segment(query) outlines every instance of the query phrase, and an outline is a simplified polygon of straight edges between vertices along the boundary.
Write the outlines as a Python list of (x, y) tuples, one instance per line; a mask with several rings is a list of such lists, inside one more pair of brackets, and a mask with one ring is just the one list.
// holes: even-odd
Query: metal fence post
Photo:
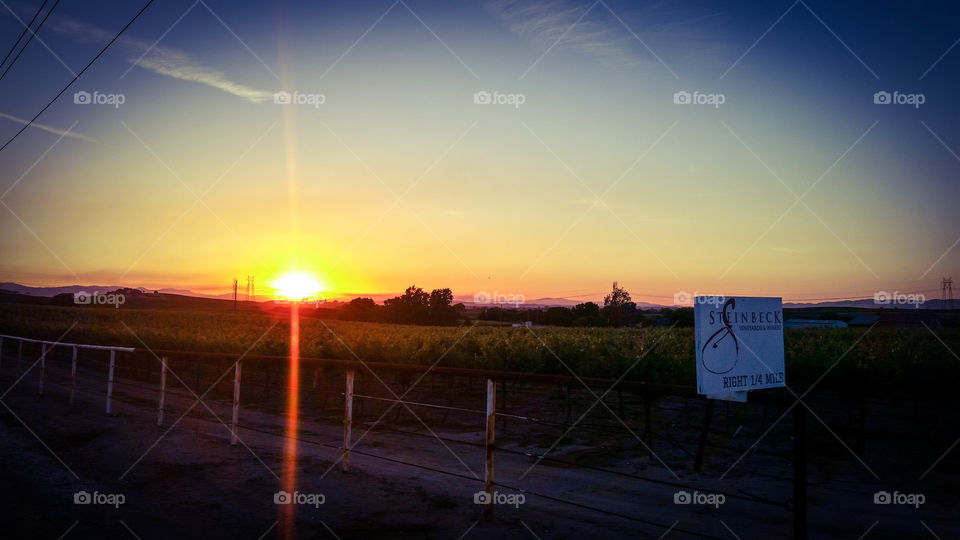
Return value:
[(806, 410), (804, 406), (795, 406), (793, 418), (794, 427), (794, 457), (793, 461), (794, 467), (794, 540), (805, 540), (807, 536), (807, 449), (806, 426)]
[(240, 397), (241, 371), (241, 362), (239, 359), (235, 365), (234, 391), (233, 396), (232, 422), (231, 443), (232, 447), (236, 445), (238, 438), (237, 434), (238, 426), (239, 407)]
[(494, 508), (493, 504), (494, 468), (495, 438), (496, 414), (495, 415), (496, 392), (496, 382), (491, 379), (487, 379), (487, 388), (486, 421), (485, 454), (485, 483), (486, 503), (484, 514), (484, 518), (488, 521), (492, 521)]
[(349, 471), (349, 466), (351, 439), (351, 435), (353, 408), (354, 378), (354, 370), (347, 368), (346, 373), (345, 404), (344, 427), (344, 442), (342, 456), (342, 470), (345, 472)]
[(40, 370), (38, 391), (38, 395), (43, 395), (44, 387), (45, 360), (47, 352), (47, 344), (42, 342), (41, 347)]
[(112, 398), (114, 379), (115, 357), (115, 350), (111, 349), (110, 354), (108, 376), (107, 394), (106, 405), (106, 414), (112, 414)]
[(69, 402), (70, 405), (73, 405), (76, 385), (77, 361), (78, 349), (75, 345), (72, 349), (71, 368), (71, 380)]
[(158, 407), (158, 411), (157, 426), (162, 427), (164, 418), (165, 400), (166, 379), (167, 369), (167, 357), (163, 356), (161, 359), (160, 386), (160, 391)]

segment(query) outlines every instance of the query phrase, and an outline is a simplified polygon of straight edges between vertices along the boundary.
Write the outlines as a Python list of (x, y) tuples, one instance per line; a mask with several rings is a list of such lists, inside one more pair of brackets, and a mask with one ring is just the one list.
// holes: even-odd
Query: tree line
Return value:
[(450, 288), (435, 289), (428, 293), (421, 288), (412, 285), (400, 296), (385, 300), (382, 306), (370, 298), (355, 298), (340, 309), (339, 318), (347, 320), (386, 322), (405, 324), (438, 325), (454, 325), (464, 318), (465, 306), (461, 304), (452, 305), (453, 294)]
[[(530, 321), (537, 325), (607, 327), (664, 325), (693, 326), (693, 313), (691, 308), (671, 309), (667, 308), (654, 312), (640, 310), (627, 291), (614, 282), (610, 294), (606, 295), (602, 306), (593, 302), (584, 302), (571, 307), (532, 308), (491, 306), (480, 309), (478, 320), (518, 323)], [(453, 304), (453, 294), (450, 288), (435, 289), (428, 293), (419, 287), (412, 285), (405, 290), (404, 294), (384, 301), (382, 306), (370, 298), (355, 298), (339, 309), (338, 318), (348, 320), (428, 325), (455, 325), (470, 318), (463, 303)]]

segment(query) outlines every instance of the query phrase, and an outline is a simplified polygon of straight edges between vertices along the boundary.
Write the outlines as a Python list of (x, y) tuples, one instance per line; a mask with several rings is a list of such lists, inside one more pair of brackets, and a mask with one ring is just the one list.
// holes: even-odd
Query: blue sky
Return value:
[[(960, 9), (945, 2), (928, 2), (920, 9), (892, 3), (769, 2), (752, 4), (537, 1), (449, 2), (156, 2), (66, 94), (0, 155), (3, 192), (0, 278), (36, 284), (100, 282), (222, 290), (234, 275), (276, 276), (294, 268), (315, 272), (332, 292), (396, 291), (413, 282), (452, 287), (460, 294), (492, 289), (534, 297), (600, 293), (615, 278), (647, 300), (663, 301), (679, 289), (806, 298), (867, 295), (876, 290), (928, 290), (960, 263), (960, 222), (951, 196), (960, 166), (956, 100)], [(66, 83), (141, 6), (127, 2), (65, 3), (57, 9), (0, 85), (0, 134), (6, 141)], [(0, 24), (4, 47), (11, 45), (40, 2), (5, 2)], [(324, 97), (322, 105), (277, 106), (272, 95), (279, 90)], [(124, 96), (121, 106), (74, 104), (79, 90)], [(521, 106), (475, 104), (477, 91), (524, 96)], [(675, 92), (723, 96), (721, 106), (675, 104)], [(874, 104), (875, 92), (922, 96), (923, 105)]]

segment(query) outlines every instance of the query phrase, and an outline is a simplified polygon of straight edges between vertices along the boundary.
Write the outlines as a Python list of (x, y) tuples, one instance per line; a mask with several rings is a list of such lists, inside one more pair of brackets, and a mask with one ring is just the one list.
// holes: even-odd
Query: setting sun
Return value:
[(321, 283), (311, 274), (304, 272), (290, 272), (283, 275), (271, 283), (271, 284), (277, 295), (288, 300), (301, 300), (315, 297), (322, 291), (323, 287)]

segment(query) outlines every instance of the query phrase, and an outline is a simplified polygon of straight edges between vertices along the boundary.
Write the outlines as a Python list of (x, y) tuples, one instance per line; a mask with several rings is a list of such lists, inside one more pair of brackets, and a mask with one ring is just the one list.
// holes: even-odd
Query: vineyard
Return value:
[[(0, 378), (8, 387), (2, 421), (9, 453), (34, 465), (7, 474), (78, 472), (47, 486), (59, 495), (15, 493), (0, 502), (21, 512), (49, 512), (78, 489), (124, 494), (132, 502), (120, 523), (107, 516), (93, 520), (75, 505), (43, 531), (53, 537), (76, 521), (81, 534), (153, 527), (154, 503), (166, 500), (164, 530), (197, 525), (180, 519), (215, 494), (230, 501), (206, 516), (208, 526), (228, 524), (234, 537), (250, 530), (270, 530), (286, 443), (298, 441), (301, 491), (328, 495), (326, 507), (301, 512), (296, 523), (304, 536), (321, 536), (334, 529), (346, 536), (373, 537), (399, 531), (426, 538), (458, 537), (467, 529), (493, 537), (513, 537), (534, 531), (538, 537), (658, 537), (666, 532), (682, 538), (784, 537), (792, 527), (795, 537), (856, 536), (877, 527), (877, 536), (910, 537), (918, 515), (937, 532), (955, 531), (957, 460), (951, 453), (957, 425), (947, 386), (957, 382), (960, 364), (951, 351), (959, 338), (955, 330), (863, 328), (786, 331), (788, 389), (755, 391), (745, 403), (718, 402), (694, 395), (694, 336), (689, 328), (518, 328), (467, 323), (459, 327), (427, 327), (300, 318), (300, 362), (286, 362), (291, 328), (285, 313), (254, 310), (148, 310), (0, 304)], [(924, 494), (923, 508), (876, 506), (875, 496), (884, 491)], [(476, 505), (477, 489), (525, 498), (522, 507)], [(378, 508), (370, 509), (371, 493), (402, 511), (386, 525)], [(287, 432), (289, 395), (297, 387), (300, 416), (295, 433)], [(682, 503), (682, 496), (699, 493), (724, 499), (709, 508)], [(34, 527), (34, 519), (24, 521), (22, 534)]]
[[(517, 328), (485, 326), (429, 327), (303, 318), (300, 323), (300, 349), (302, 356), (393, 363), (433, 364), (441, 356), (440, 366), (550, 374), (617, 379), (634, 364), (624, 379), (690, 386), (695, 384), (693, 331), (689, 328), (569, 328), (549, 327)], [(787, 384), (798, 393), (822, 377), (817, 390), (880, 396), (912, 395), (932, 399), (948, 396), (960, 377), (960, 362), (954, 352), (960, 350), (960, 330), (917, 328), (863, 328), (787, 330), (785, 335)], [(0, 304), (0, 332), (39, 339), (57, 340), (67, 332), (66, 341), (172, 350), (283, 355), (289, 351), (290, 324), (286, 318), (254, 309), (197, 311), (145, 310)]]

